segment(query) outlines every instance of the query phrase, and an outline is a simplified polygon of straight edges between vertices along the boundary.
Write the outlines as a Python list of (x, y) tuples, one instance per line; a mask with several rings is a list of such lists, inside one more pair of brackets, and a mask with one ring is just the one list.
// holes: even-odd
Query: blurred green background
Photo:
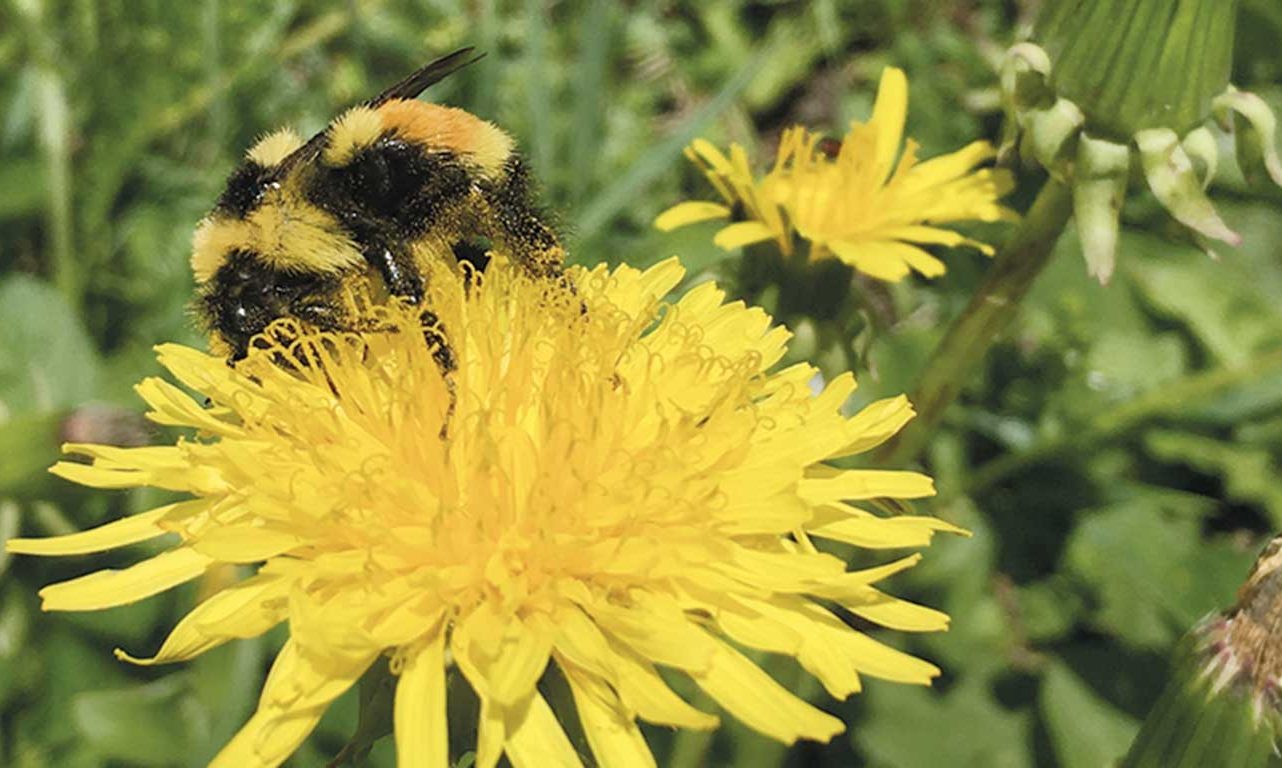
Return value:
[[(190, 233), (242, 152), (258, 135), (286, 123), (306, 133), (440, 52), (475, 44), (488, 57), (428, 94), (498, 122), (519, 138), (578, 261), (645, 264), (680, 253), (695, 281), (714, 276), (773, 311), (801, 334), (794, 354), (815, 358), (829, 374), (853, 366), (863, 401), (911, 389), (923, 361), (984, 274), (986, 258), (968, 250), (944, 254), (949, 274), (931, 282), (833, 284), (764, 271), (710, 245), (713, 226), (655, 233), (653, 215), (680, 199), (712, 196), (679, 152), (694, 135), (742, 143), (765, 164), (780, 129), (796, 121), (837, 134), (868, 113), (882, 66), (902, 66), (911, 78), (909, 131), (931, 156), (999, 132), (996, 62), (1033, 16), (1031, 2), (885, 0), (612, 3), (604, 0), (455, 1), (3, 0), (0, 4), (0, 537), (62, 533), (156, 504), (157, 493), (92, 493), (44, 475), (62, 438), (139, 443), (163, 436), (138, 421), (132, 383), (157, 372), (150, 346), (167, 340), (201, 343), (185, 309), (193, 288), (187, 262)], [(707, 742), (649, 730), (661, 765), (1098, 766), (1122, 752), (1159, 691), (1172, 642), (1200, 616), (1229, 603), (1261, 544), (1282, 522), (1282, 194), (1251, 191), (1230, 173), (1213, 195), (1246, 244), (1214, 261), (1177, 239), (1158, 207), (1141, 199), (1127, 208), (1117, 276), (1107, 290), (1088, 280), (1071, 233), (1010, 333), (976, 374), (926, 455), (942, 493), (923, 508), (973, 529), (975, 538), (940, 541), (890, 589), (949, 611), (954, 629), (938, 636), (887, 638), (933, 660), (946, 671), (933, 690), (870, 681), (864, 694), (838, 704), (810, 686), (815, 701), (850, 724), (831, 744), (782, 749), (733, 724)], [(112, 646), (149, 654), (196, 596), (194, 587), (100, 614), (41, 615), (35, 590), (47, 583), (138, 559), (132, 552), (73, 560), (0, 559), (0, 766), (202, 766), (249, 714), (277, 636), (230, 645), (180, 667), (141, 670), (113, 660)], [(1234, 81), (1282, 108), (1282, 7), (1274, 0), (1243, 0)], [(323, 766), (351, 736), (359, 705), (352, 694), (336, 705), (292, 765)], [(1022, 208), (1041, 180), (1025, 176), (1011, 204)], [(374, 766), (395, 763), (389, 738), (370, 755)], [(791, 686), (796, 671), (781, 665), (772, 671)], [(974, 231), (999, 240), (1001, 226)]]

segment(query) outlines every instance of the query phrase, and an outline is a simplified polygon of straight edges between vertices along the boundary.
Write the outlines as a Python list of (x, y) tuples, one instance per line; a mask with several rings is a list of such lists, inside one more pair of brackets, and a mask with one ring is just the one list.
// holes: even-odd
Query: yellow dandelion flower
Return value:
[(1008, 171), (977, 167), (995, 156), (995, 150), (987, 141), (977, 141), (956, 152), (922, 162), (917, 159), (918, 144), (903, 137), (907, 106), (907, 80), (901, 69), (887, 68), (883, 73), (871, 119), (866, 123), (854, 122), (836, 150), (830, 151), (822, 137), (797, 125), (784, 131), (773, 167), (761, 180), (754, 177), (743, 148), (732, 144), (728, 158), (710, 142), (699, 138), (686, 151), (686, 156), (702, 170), (725, 202), (686, 201), (664, 211), (655, 222), (664, 231), (695, 222), (730, 218), (739, 219), (721, 229), (713, 240), (725, 250), (773, 240), (784, 255), (792, 255), (795, 234), (810, 242), (811, 259), (832, 255), (863, 273), (886, 281), (900, 281), (912, 270), (930, 278), (944, 273), (944, 264), (919, 246), (972, 246), (991, 256), (993, 248), (937, 225), (965, 221), (998, 221), (1015, 216), (997, 201), (1014, 186)]
[(177, 533), (173, 548), (129, 568), (96, 572), (42, 589), (45, 610), (97, 610), (141, 600), (231, 562), (253, 568), (253, 575), (208, 597), (182, 619), (152, 658), (119, 657), (142, 665), (186, 660), (232, 639), (256, 636), (285, 621), (290, 632), (264, 684), (258, 709), (212, 764), (238, 767), (279, 765), (307, 737), (329, 704), (385, 653), (396, 676), (394, 731), (401, 766), (447, 766), (447, 670), (456, 668), (480, 697), (476, 764), (492, 768), (504, 754), (516, 767), (578, 765), (581, 760), (536, 684), (552, 663), (568, 682), (592, 754), (603, 765), (655, 765), (637, 721), (709, 730), (719, 719), (690, 705), (666, 685), (660, 667), (685, 675), (729, 713), (777, 741), (829, 740), (843, 722), (791, 694), (751, 661), (744, 648), (792, 656), (839, 699), (860, 690), (862, 675), (928, 685), (938, 668), (868, 637), (833, 612), (833, 605), (883, 627), (911, 631), (943, 630), (947, 615), (889, 596), (874, 584), (918, 561), (917, 554), (858, 571), (812, 544), (818, 538), (874, 549), (924, 546), (936, 530), (959, 530), (929, 516), (880, 516), (860, 502), (930, 496), (932, 480), (916, 472), (836, 469), (824, 461), (862, 452), (886, 440), (913, 415), (903, 396), (876, 402), (850, 418), (840, 411), (856, 384), (845, 374), (814, 395), (807, 364), (772, 372), (789, 336), (761, 310), (730, 302), (710, 283), (665, 303), (684, 271), (674, 259), (642, 272), (628, 267), (570, 271), (578, 294), (552, 289), (497, 259), (468, 291), (456, 280), (431, 280), (431, 300), (458, 366), (443, 376), (414, 314), (403, 308), (376, 308), (383, 331), (358, 337), (292, 331), (232, 369), (217, 357), (173, 344), (158, 347), (159, 360), (186, 389), (154, 377), (137, 386), (155, 422), (196, 430), (174, 445), (131, 448), (69, 444), (93, 464), (59, 462), (55, 474), (100, 489), (152, 486), (190, 494), (191, 498), (70, 536), (9, 541), (11, 553), (81, 555)]

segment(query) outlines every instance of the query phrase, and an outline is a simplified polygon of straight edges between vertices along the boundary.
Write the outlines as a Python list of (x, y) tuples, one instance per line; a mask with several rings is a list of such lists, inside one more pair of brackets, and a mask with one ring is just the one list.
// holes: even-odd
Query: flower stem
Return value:
[(715, 730), (698, 730), (684, 729), (677, 732), (670, 752), (668, 766), (672, 768), (698, 768), (707, 764), (707, 755), (710, 750)]
[(1216, 396), (1228, 390), (1259, 379), (1282, 367), (1282, 350), (1273, 350), (1248, 360), (1236, 367), (1215, 369), (1170, 383), (1112, 408), (1102, 411), (1068, 436), (1051, 438), (1034, 444), (1018, 453), (1006, 453), (978, 467), (961, 488), (952, 489), (956, 493), (973, 496), (1014, 474), (1055, 457), (1091, 451), (1104, 441), (1133, 429), (1138, 425), (1183, 407), (1187, 403)]
[(997, 256), (989, 275), (961, 315), (956, 318), (935, 350), (919, 380), (918, 388), (911, 399), (920, 414), (900, 436), (883, 451), (882, 459), (889, 465), (905, 464), (916, 459), (944, 414), (994, 342), (1017, 314), (1020, 304), (1035, 280), (1049, 262), (1053, 250), (1070, 217), (1072, 205), (1071, 190), (1065, 185), (1051, 178), (1042, 188), (1028, 213)]

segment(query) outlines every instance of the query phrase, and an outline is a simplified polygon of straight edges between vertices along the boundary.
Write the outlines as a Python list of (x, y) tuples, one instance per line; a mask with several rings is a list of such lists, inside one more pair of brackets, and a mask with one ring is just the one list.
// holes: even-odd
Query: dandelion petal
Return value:
[(523, 714), (514, 725), (506, 743), (506, 753), (515, 768), (579, 768), (582, 763), (552, 711), (541, 695), (535, 692)]
[(175, 504), (120, 519), (92, 529), (65, 535), (38, 539), (17, 538), (8, 540), (5, 547), (9, 553), (46, 556), (75, 555), (99, 552), (140, 542), (163, 535), (166, 531), (155, 524), (177, 505)]
[(671, 207), (660, 214), (655, 221), (655, 226), (662, 231), (670, 231), (679, 227), (694, 223), (715, 219), (728, 218), (730, 214), (730, 209), (722, 204), (701, 201), (687, 201)]
[(123, 570), (104, 570), (46, 587), (40, 591), (44, 610), (94, 610), (128, 604), (154, 595), (199, 576), (211, 564), (211, 560), (189, 548), (181, 548), (161, 554)]
[(439, 632), (416, 653), (408, 655), (396, 687), (394, 710), (394, 725), (399, 768), (448, 768), (449, 762), (444, 646), (444, 632)]
[(791, 744), (800, 738), (826, 742), (845, 729), (841, 721), (799, 699), (745, 657), (723, 644), (719, 644), (709, 669), (705, 673), (692, 676), (696, 683), (722, 706), (750, 727), (780, 742)]

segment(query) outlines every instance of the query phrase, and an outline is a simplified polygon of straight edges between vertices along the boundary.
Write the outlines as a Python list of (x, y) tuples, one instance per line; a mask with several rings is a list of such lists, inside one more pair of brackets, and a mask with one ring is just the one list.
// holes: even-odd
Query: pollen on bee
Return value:
[(357, 152), (370, 146), (382, 135), (384, 128), (382, 117), (376, 110), (366, 106), (358, 106), (350, 109), (335, 120), (329, 130), (329, 140), (324, 152), (323, 159), (326, 164), (336, 167), (348, 164)]
[(269, 168), (273, 167), (280, 163), (283, 159), (303, 145), (303, 140), (290, 128), (282, 128), (259, 139), (248, 152), (247, 156), (249, 160), (262, 166)]

